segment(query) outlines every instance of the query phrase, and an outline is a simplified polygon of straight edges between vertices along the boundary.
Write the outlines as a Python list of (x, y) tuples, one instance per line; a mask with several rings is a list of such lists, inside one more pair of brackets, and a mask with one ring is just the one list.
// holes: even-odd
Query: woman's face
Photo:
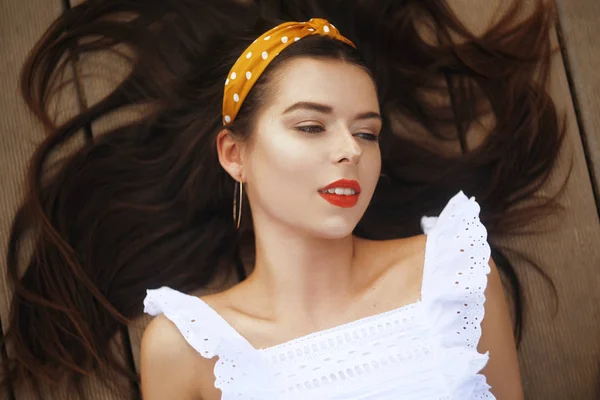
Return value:
[[(369, 74), (357, 66), (339, 61), (296, 58), (282, 64), (274, 77), (274, 92), (257, 117), (252, 139), (243, 156), (243, 168), (247, 191), (256, 229), (268, 221), (286, 225), (292, 229), (325, 238), (339, 238), (350, 234), (363, 215), (371, 199), (380, 175), (381, 159), (378, 138), (381, 128), (381, 118), (375, 86)], [(338, 193), (325, 193), (324, 188), (332, 184)], [(348, 181), (334, 183), (343, 179)]]

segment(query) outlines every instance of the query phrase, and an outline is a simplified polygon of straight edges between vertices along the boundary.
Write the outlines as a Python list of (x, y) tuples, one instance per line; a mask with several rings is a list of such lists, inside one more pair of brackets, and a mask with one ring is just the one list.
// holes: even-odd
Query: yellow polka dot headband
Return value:
[(228, 124), (234, 121), (246, 97), (255, 83), (273, 59), (283, 50), (295, 42), (308, 36), (315, 35), (327, 36), (350, 45), (356, 47), (350, 40), (341, 35), (337, 29), (325, 19), (314, 18), (307, 22), (286, 22), (266, 32), (252, 43), (238, 59), (230, 71), (225, 84), (222, 114), (224, 124)]

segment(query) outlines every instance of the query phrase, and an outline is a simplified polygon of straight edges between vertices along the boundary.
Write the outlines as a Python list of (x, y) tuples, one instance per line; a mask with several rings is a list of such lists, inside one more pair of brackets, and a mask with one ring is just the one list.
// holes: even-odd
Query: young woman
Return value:
[[(388, 399), (492, 398), (485, 377), (478, 372), (488, 361), (485, 374), (500, 399), (522, 399), (517, 358), (508, 311), (496, 270), (486, 291), (489, 256), (485, 228), (479, 223), (477, 202), (458, 192), (423, 235), (393, 241), (368, 241), (352, 234), (370, 203), (382, 169), (378, 139), (383, 126), (375, 82), (352, 45), (327, 20), (313, 19), (305, 23), (283, 23), (262, 35), (242, 53), (225, 82), (223, 113), (224, 127), (215, 139), (220, 164), (247, 195), (255, 237), (256, 257), (251, 276), (230, 289), (200, 300), (169, 288), (150, 291), (146, 299), (147, 312), (166, 316), (155, 320), (146, 331), (142, 346), (142, 388), (145, 399), (293, 398)], [(481, 344), (480, 335), (487, 293), (487, 311)], [(263, 81), (261, 89), (251, 87), (255, 79)], [(254, 89), (258, 104), (246, 98)], [(234, 209), (234, 217), (239, 220), (241, 211)]]
[[(179, 1), (171, 2), (93, 2), (69, 11), (50, 31), (26, 67), (28, 99), (44, 120), (43, 103), (48, 82), (41, 73), (55, 68), (61, 48), (84, 52), (124, 42), (134, 50), (132, 72), (109, 96), (60, 127), (40, 147), (32, 165), (29, 197), (14, 224), (9, 253), (9, 275), (16, 287), (9, 339), (18, 344), (12, 366), (13, 377), (60, 379), (66, 372), (74, 383), (85, 371), (118, 364), (108, 346), (117, 329), (143, 310), (157, 316), (144, 332), (141, 353), (141, 378), (143, 399), (520, 399), (523, 395), (510, 316), (487, 236), (524, 223), (533, 210), (511, 207), (539, 188), (550, 172), (563, 136), (543, 86), (550, 53), (547, 35), (552, 12), (541, 3), (529, 19), (515, 25), (510, 16), (480, 39), (468, 34), (442, 2), (387, 3), (379, 5), (346, 2), (255, 4)], [(138, 121), (110, 131), (68, 157), (55, 175), (42, 182), (42, 168), (49, 154), (85, 124), (132, 103), (146, 106), (146, 114)], [(496, 126), (482, 142), (470, 149), (466, 127), (487, 111), (495, 114)], [(33, 256), (23, 277), (17, 275), (18, 248), (27, 227), (38, 232)], [(192, 293), (231, 271), (237, 271), (241, 282), (214, 294), (198, 297)], [(430, 139), (450, 140), (449, 125), (454, 124), (461, 153), (454, 153)], [(432, 23), (436, 40), (421, 35), (419, 20)], [(407, 137), (409, 125), (433, 134), (428, 138)], [(40, 337), (27, 330), (33, 326), (51, 334)], [(449, 103), (433, 95), (446, 93)], [(42, 50), (58, 40), (49, 54)]]

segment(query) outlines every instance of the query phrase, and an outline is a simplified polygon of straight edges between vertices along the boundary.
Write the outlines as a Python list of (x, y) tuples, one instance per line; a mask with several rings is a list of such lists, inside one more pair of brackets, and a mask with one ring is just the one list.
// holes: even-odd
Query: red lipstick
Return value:
[[(321, 197), (333, 205), (344, 208), (350, 208), (356, 205), (361, 191), (359, 183), (354, 180), (340, 179), (322, 188), (318, 191)], [(347, 195), (345, 194), (328, 193), (327, 190), (335, 188), (348, 189), (352, 189), (355, 193)]]

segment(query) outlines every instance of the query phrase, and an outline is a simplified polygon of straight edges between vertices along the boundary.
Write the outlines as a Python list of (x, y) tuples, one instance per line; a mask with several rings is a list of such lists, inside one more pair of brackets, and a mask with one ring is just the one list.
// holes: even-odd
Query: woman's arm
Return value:
[(478, 350), (483, 353), (489, 351), (489, 362), (482, 371), (491, 387), (491, 391), (498, 400), (519, 400), (524, 399), (517, 353), (513, 333), (512, 324), (501, 280), (495, 262), (490, 257), (491, 272), (488, 276), (488, 283), (486, 291), (485, 314), (482, 323), (482, 335), (479, 343)]

